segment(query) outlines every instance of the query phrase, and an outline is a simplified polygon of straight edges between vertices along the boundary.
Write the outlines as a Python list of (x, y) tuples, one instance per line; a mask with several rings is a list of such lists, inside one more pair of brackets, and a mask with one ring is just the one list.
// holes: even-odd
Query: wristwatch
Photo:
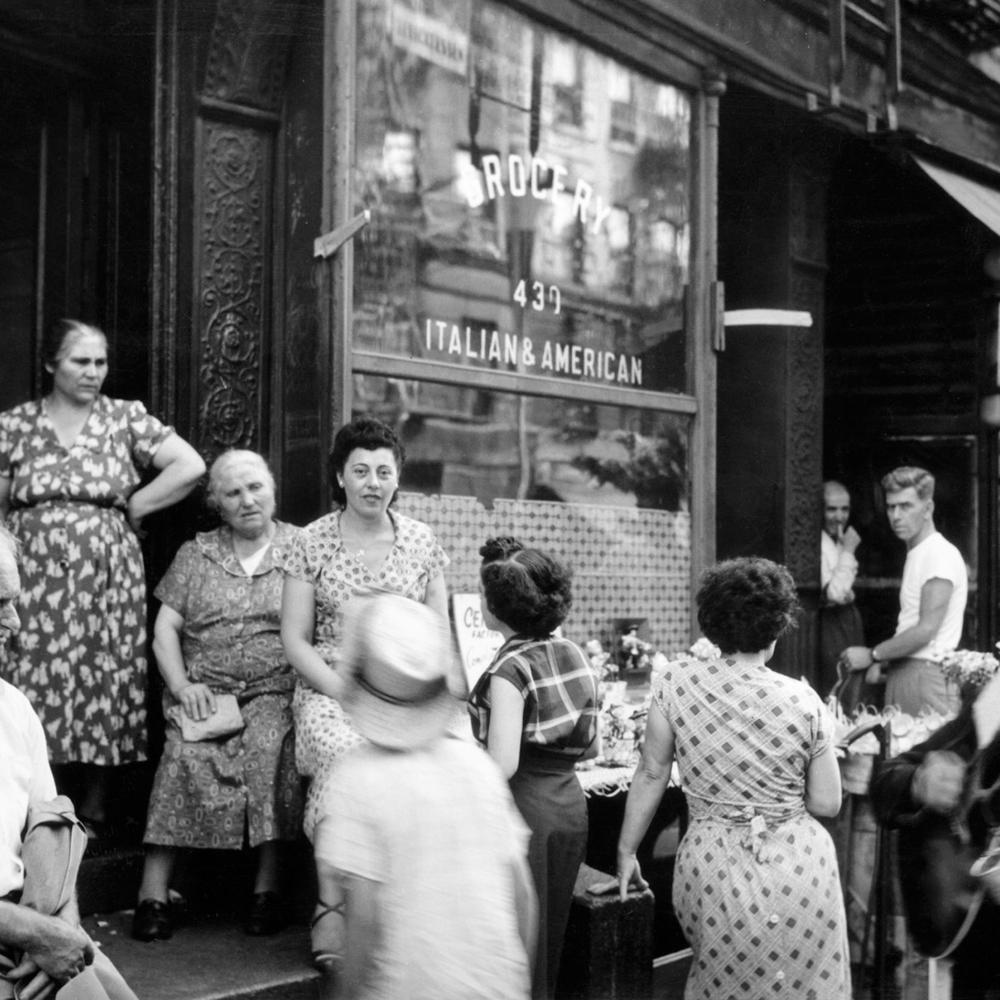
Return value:
[(873, 664), (881, 662), (881, 658), (877, 655), (876, 651), (876, 647), (869, 647), (869, 653)]

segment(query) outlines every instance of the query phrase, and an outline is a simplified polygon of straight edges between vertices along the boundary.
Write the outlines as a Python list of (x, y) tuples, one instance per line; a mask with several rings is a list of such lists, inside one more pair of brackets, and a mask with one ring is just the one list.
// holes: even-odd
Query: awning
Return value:
[(913, 154), (914, 160), (926, 174), (959, 204), (1000, 237), (1000, 190), (983, 184), (929, 162)]

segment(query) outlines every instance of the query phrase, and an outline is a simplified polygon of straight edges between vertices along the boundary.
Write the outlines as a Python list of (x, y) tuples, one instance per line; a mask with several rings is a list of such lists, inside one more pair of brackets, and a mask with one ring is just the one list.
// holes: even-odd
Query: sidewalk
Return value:
[(200, 918), (177, 929), (171, 940), (144, 943), (133, 940), (129, 933), (132, 910), (87, 916), (83, 921), (85, 928), (119, 969), (140, 1000), (312, 1000), (316, 1000), (319, 975), (310, 964), (308, 927), (296, 923), (274, 936), (248, 937), (232, 917)]

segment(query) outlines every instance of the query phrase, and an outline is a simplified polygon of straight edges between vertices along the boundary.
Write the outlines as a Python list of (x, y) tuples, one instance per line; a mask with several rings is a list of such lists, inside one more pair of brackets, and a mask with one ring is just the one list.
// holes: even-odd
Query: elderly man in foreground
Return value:
[[(67, 852), (51, 851), (52, 871), (26, 873), (27, 859), (39, 856), (24, 849), (33, 827), (43, 827), (33, 841), (55, 849), (60, 840), (59, 830), (75, 823), (69, 799), (57, 796), (42, 727), (27, 698), (0, 677), (0, 999), (17, 996), (21, 1000), (44, 1000), (72, 981), (74, 998), (89, 1000), (135, 998), (110, 962), (100, 955), (99, 972), (91, 968), (99, 952), (80, 924), (72, 886), (54, 914), (42, 913), (39, 893), (27, 904), (34, 885), (42, 884), (41, 895), (52, 874), (58, 882), (67, 869)], [(6, 528), (0, 525), (0, 671), (5, 661), (7, 644), (20, 625), (15, 606), (20, 587), (16, 543)]]

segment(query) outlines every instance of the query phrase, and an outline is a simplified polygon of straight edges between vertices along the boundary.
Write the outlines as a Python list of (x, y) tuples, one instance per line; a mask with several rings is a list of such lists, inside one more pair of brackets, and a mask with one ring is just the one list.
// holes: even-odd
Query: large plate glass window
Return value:
[(373, 412), (397, 428), (407, 449), (400, 508), (433, 524), (452, 560), (447, 576), (452, 592), (477, 591), (478, 547), (488, 534), (518, 534), (567, 558), (575, 570), (571, 638), (615, 643), (615, 622), (635, 619), (648, 642), (671, 654), (683, 649), (689, 636), (691, 567), (689, 439), (693, 413), (685, 291), (689, 278), (691, 235), (691, 101), (686, 91), (645, 74), (574, 36), (490, 0), (356, 0), (354, 119), (348, 213), (369, 209), (372, 218), (353, 243), (353, 308), (347, 332), (354, 412)]
[(690, 258), (690, 102), (687, 94), (499, 4), (480, 0), (358, 0), (356, 47), (357, 89), (353, 193), (355, 210), (370, 208), (373, 219), (356, 243), (353, 331), (355, 350), (610, 386), (683, 393), (687, 391), (684, 297)]

